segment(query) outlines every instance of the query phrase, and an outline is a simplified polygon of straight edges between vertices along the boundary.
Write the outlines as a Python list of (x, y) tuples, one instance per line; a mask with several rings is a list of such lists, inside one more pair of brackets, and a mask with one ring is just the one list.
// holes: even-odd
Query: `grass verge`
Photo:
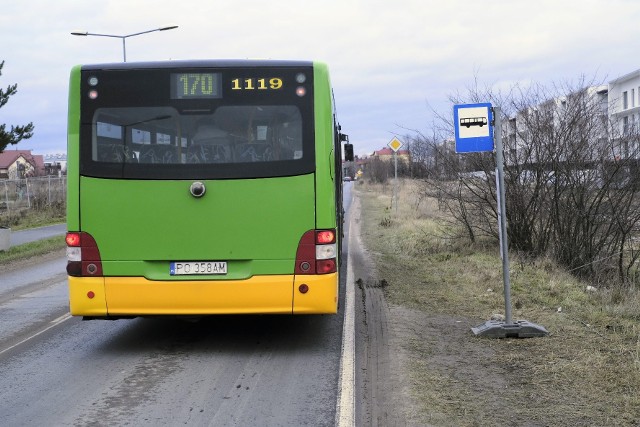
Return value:
[(0, 272), (13, 263), (35, 257), (51, 253), (52, 252), (61, 250), (66, 247), (64, 237), (57, 236), (55, 237), (12, 247), (6, 251), (0, 251)]
[[(3, 212), (0, 216), (0, 226), (8, 226), (14, 231), (22, 230), (63, 223), (66, 221), (64, 205), (57, 205), (43, 209), (30, 209), (18, 210), (10, 212)], [(66, 247), (64, 237), (53, 237), (47, 239), (12, 247), (6, 251), (0, 251), (0, 272), (8, 269), (14, 264), (27, 262), (31, 258), (48, 254), (62, 249)]]
[(0, 214), (0, 226), (10, 227), (14, 231), (62, 223), (66, 221), (65, 210), (64, 206), (58, 206), (42, 209), (26, 209), (7, 212), (6, 211)]
[(412, 423), (453, 426), (496, 425), (520, 425), (625, 426), (640, 425), (640, 293), (636, 290), (613, 288), (591, 289), (547, 259), (522, 260), (511, 254), (512, 303), (514, 320), (524, 319), (545, 326), (551, 335), (545, 338), (496, 340), (475, 337), (469, 329), (504, 311), (501, 263), (496, 242), (483, 242), (472, 245), (466, 241), (453, 239), (435, 200), (420, 197), (419, 182), (403, 181), (400, 186), (398, 209), (391, 209), (391, 186), (358, 183), (355, 187), (362, 202), (362, 238), (376, 265), (378, 279), (386, 282), (385, 295), (391, 307), (393, 321), (403, 334), (404, 374), (410, 387), (414, 409)]

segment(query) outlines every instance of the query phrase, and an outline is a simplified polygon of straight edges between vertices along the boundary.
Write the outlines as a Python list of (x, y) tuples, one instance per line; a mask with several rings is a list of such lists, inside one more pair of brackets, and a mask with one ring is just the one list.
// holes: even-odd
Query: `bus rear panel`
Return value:
[(88, 318), (110, 318), (164, 315), (196, 315), (246, 313), (333, 313), (337, 312), (340, 221), (341, 216), (339, 152), (328, 73), (322, 63), (262, 61), (175, 61), (164, 63), (129, 63), (75, 67), (71, 72), (68, 151), (68, 266), (71, 314)]

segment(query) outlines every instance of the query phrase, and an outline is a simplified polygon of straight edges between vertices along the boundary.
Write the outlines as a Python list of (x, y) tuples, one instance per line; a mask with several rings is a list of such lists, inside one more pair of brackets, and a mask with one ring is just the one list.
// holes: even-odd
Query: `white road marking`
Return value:
[(61, 323), (73, 317), (68, 313), (61, 316), (51, 321), (49, 325), (44, 329), (32, 335), (13, 345), (1, 351), (0, 350), (0, 355), (38, 336)]
[(339, 427), (351, 427), (355, 426), (355, 315), (354, 302), (355, 296), (353, 267), (351, 254), (352, 242), (352, 226), (354, 214), (353, 202), (351, 208), (348, 244), (349, 252), (347, 262), (346, 293), (345, 294), (345, 310), (343, 326), (343, 337), (340, 366), (340, 374), (335, 425)]

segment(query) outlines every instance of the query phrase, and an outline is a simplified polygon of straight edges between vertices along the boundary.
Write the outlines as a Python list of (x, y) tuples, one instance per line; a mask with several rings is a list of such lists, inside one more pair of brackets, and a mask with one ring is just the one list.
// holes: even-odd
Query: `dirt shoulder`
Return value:
[[(592, 307), (609, 299), (591, 294), (579, 283), (545, 263), (515, 265), (512, 270), (514, 318), (542, 324), (552, 333), (547, 337), (528, 339), (492, 339), (475, 337), (470, 328), (484, 323), (493, 313), (504, 313), (504, 300), (501, 290), (501, 265), (496, 251), (467, 246), (452, 247), (422, 222), (425, 214), (411, 204), (404, 213), (391, 213), (384, 188), (360, 190), (352, 207), (351, 233), (355, 235), (350, 246), (356, 284), (357, 366), (359, 400), (358, 425), (387, 426), (396, 425), (419, 426), (577, 426), (640, 426), (640, 331), (632, 313), (614, 316), (610, 307), (595, 315)], [(617, 311), (632, 309), (618, 305)]]
[(404, 425), (404, 415), (397, 411), (398, 407), (394, 405), (394, 400), (404, 394), (396, 392), (402, 387), (393, 372), (398, 372), (401, 366), (395, 364), (400, 361), (391, 355), (390, 351), (395, 345), (389, 333), (391, 329), (389, 322), (389, 309), (384, 296), (382, 285), (377, 280), (373, 261), (364, 248), (360, 235), (361, 215), (360, 201), (357, 197), (351, 205), (349, 252), (355, 279), (356, 355), (357, 403), (357, 425), (380, 426)]

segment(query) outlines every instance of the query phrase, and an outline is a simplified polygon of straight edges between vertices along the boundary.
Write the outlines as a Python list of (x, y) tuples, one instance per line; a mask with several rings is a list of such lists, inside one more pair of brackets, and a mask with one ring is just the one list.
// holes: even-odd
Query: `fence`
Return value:
[(39, 209), (58, 204), (64, 204), (66, 200), (66, 176), (59, 177), (51, 176), (46, 177), (42, 177), (7, 180), (0, 180), (0, 212), (10, 212), (14, 210), (35, 209)]

